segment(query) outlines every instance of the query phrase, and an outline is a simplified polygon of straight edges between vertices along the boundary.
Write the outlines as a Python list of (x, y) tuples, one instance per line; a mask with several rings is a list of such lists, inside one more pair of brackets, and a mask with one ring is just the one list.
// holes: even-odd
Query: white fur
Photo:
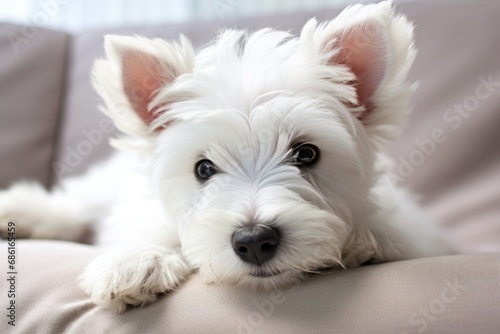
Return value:
[[(380, 152), (380, 145), (397, 134), (397, 127), (406, 116), (407, 104), (412, 88), (405, 84), (406, 75), (415, 56), (412, 39), (412, 26), (404, 17), (395, 15), (390, 0), (379, 4), (350, 6), (336, 20), (318, 25), (314, 19), (306, 24), (299, 39), (285, 32), (264, 29), (250, 34), (243, 31), (226, 30), (195, 56), (191, 45), (184, 37), (179, 44), (134, 37), (111, 36), (106, 39), (107, 58), (96, 62), (94, 70), (94, 84), (106, 103), (104, 110), (126, 136), (115, 141), (118, 146), (133, 149), (128, 153), (122, 152), (82, 177), (67, 180), (50, 194), (35, 185), (20, 184), (0, 194), (0, 225), (14, 219), (25, 237), (52, 238), (78, 240), (92, 221), (97, 222), (97, 243), (111, 249), (92, 263), (82, 275), (82, 286), (97, 304), (122, 313), (127, 304), (143, 305), (156, 300), (156, 294), (173, 289), (195, 269), (205, 281), (270, 289), (291, 283), (309, 273), (335, 266), (354, 267), (368, 261), (381, 262), (445, 254), (447, 249), (436, 228), (405, 194), (391, 185), (388, 175), (390, 164)], [(376, 26), (379, 40), (374, 52), (384, 52), (384, 76), (370, 100), (372, 109), (361, 121), (356, 118), (367, 109), (357, 101), (355, 76), (348, 66), (328, 62), (342, 50), (331, 47), (345, 30), (367, 24)], [(149, 128), (135, 113), (124, 92), (120, 62), (125, 52), (140, 52), (158, 59), (161, 69), (176, 77), (158, 90), (149, 107), (158, 114)], [(258, 267), (242, 261), (231, 247), (231, 236), (236, 229), (251, 222), (263, 227), (271, 221), (283, 231), (282, 242), (274, 258)], [(302, 171), (288, 163), (292, 144), (306, 141), (321, 148), (321, 160), (313, 168)], [(194, 165), (202, 158), (210, 159), (223, 171), (202, 185), (194, 176)], [(257, 272), (276, 273), (268, 277), (254, 277)]]

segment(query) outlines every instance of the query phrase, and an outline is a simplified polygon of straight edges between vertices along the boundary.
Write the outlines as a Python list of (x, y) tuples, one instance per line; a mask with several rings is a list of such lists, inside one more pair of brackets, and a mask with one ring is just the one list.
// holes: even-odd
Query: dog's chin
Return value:
[(254, 267), (248, 267), (240, 268), (231, 272), (214, 271), (211, 267), (199, 267), (197, 271), (200, 274), (203, 281), (208, 284), (215, 284), (230, 287), (234, 287), (259, 291), (270, 291), (278, 289), (285, 289), (295, 284), (299, 281), (304, 279), (311, 274), (325, 274), (339, 268), (341, 265), (334, 263), (327, 263), (329, 264), (317, 265), (309, 269), (303, 270), (292, 268), (277, 268), (272, 266)]
[(266, 291), (279, 289), (286, 288), (292, 285), (298, 281), (304, 278), (305, 274), (302, 272), (297, 272), (289, 270), (287, 271), (267, 271), (261, 270), (252, 272), (239, 278), (236, 285), (247, 288), (257, 290), (266, 290)]
[(259, 268), (255, 270), (254, 270), (248, 274), (251, 276), (259, 278), (273, 277), (281, 275), (282, 273), (286, 273), (286, 271), (280, 271), (274, 270), (276, 271), (267, 270)]
[(274, 271), (258, 269), (254, 269), (249, 271), (242, 271), (241, 273), (229, 275), (225, 277), (220, 276), (216, 277), (213, 272), (205, 276), (203, 272), (200, 272), (204, 281), (209, 284), (217, 284), (230, 287), (231, 286), (258, 291), (267, 291), (286, 288), (292, 285), (305, 277), (305, 273), (292, 270)]

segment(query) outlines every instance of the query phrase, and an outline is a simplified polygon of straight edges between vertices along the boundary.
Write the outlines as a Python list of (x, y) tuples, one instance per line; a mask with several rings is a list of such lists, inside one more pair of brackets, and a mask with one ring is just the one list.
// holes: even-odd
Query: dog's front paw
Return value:
[(156, 300), (159, 294), (172, 290), (180, 284), (190, 272), (188, 265), (179, 253), (168, 253), (158, 248), (149, 248), (145, 249), (117, 249), (104, 254), (93, 261), (87, 268), (80, 279), (80, 285), (90, 296), (97, 305), (113, 310), (117, 313), (123, 313), (126, 309), (127, 305), (144, 306)]

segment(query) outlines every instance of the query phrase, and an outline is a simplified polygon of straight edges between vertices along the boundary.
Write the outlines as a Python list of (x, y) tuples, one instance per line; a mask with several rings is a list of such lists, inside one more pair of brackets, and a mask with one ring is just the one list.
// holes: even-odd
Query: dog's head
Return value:
[(404, 17), (394, 15), (390, 1), (381, 4), (349, 7), (333, 21), (319, 24), (313, 18), (305, 25), (300, 36), (296, 38), (285, 32), (266, 29), (249, 34), (242, 31), (226, 30), (196, 56), (190, 43), (184, 37), (177, 43), (139, 37), (107, 36), (105, 44), (108, 59), (96, 61), (93, 83), (106, 102), (105, 110), (128, 137), (119, 140), (118, 144), (139, 149), (151, 160), (151, 175), (159, 190), (167, 216), (178, 223), (183, 252), (189, 261), (207, 281), (249, 285), (257, 287), (273, 287), (293, 281), (302, 274), (342, 263), (341, 255), (354, 221), (372, 211), (370, 192), (380, 172), (374, 167), (379, 144), (393, 136), (406, 113), (406, 104), (411, 91), (403, 82), (415, 55), (412, 45), (412, 26)]

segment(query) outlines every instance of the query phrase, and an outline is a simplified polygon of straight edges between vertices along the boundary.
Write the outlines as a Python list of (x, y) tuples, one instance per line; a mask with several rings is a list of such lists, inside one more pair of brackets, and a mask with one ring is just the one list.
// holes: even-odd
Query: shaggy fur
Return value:
[[(50, 193), (33, 184), (19, 184), (0, 194), (0, 222), (2, 230), (10, 218), (17, 222), (19, 237), (79, 240), (91, 223), (95, 223), (98, 244), (111, 249), (90, 264), (81, 277), (81, 285), (98, 305), (123, 313), (127, 304), (144, 305), (155, 300), (158, 294), (174, 289), (193, 271), (198, 271), (204, 281), (269, 289), (287, 285), (311, 273), (333, 267), (355, 267), (367, 262), (391, 261), (443, 254), (448, 250), (437, 229), (403, 192), (391, 185), (389, 174), (390, 164), (381, 153), (382, 144), (394, 138), (407, 114), (407, 102), (414, 88), (405, 83), (407, 73), (415, 57), (411, 25), (405, 17), (394, 13), (390, 0), (378, 4), (350, 6), (333, 21), (318, 24), (314, 18), (306, 23), (299, 38), (270, 28), (252, 32), (226, 30), (196, 55), (188, 39), (181, 37), (179, 42), (123, 36), (107, 36), (105, 40), (106, 58), (96, 61), (93, 73), (93, 84), (105, 102), (103, 110), (125, 135), (111, 143), (122, 150), (107, 162), (93, 168), (84, 176), (67, 180)], [(232, 234), (246, 225), (258, 231), (274, 228), (280, 232), (279, 246), (271, 260), (256, 264), (243, 261), (231, 244)], [(312, 144), (319, 148), (320, 160), (311, 167), (299, 167), (294, 151), (303, 144)], [(216, 166), (217, 173), (203, 183), (195, 174), (197, 161), (208, 159)]]

